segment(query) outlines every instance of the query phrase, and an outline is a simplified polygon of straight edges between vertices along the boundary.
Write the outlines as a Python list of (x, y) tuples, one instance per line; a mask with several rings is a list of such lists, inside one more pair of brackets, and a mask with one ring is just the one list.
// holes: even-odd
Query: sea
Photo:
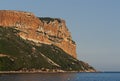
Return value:
[(24, 74), (20, 73), (17, 73), (15, 74), (16, 73), (12, 74), (14, 73), (10, 74), (0, 74), (0, 81), (120, 81), (120, 72), (99, 72), (95, 73), (22, 73)]

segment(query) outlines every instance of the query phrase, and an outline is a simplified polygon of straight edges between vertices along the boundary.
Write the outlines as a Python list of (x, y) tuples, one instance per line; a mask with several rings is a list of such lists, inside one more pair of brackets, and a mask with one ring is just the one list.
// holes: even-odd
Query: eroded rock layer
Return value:
[(24, 39), (30, 40), (35, 42), (38, 43), (53, 44), (64, 50), (65, 52), (76, 58), (76, 45), (74, 41), (73, 41), (70, 33), (66, 26), (66, 24), (64, 20), (55, 18), (39, 18), (37, 17), (33, 14), (29, 12), (18, 11), (6, 10), (0, 10), (0, 26), (8, 27), (12, 27), (16, 29), (20, 30), (20, 31), (19, 35)]

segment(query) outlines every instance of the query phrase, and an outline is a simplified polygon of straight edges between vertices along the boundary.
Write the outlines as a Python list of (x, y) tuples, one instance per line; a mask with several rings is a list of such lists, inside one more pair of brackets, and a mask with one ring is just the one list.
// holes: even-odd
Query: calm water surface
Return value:
[(120, 73), (35, 73), (33, 74), (0, 74), (0, 81), (120, 81)]

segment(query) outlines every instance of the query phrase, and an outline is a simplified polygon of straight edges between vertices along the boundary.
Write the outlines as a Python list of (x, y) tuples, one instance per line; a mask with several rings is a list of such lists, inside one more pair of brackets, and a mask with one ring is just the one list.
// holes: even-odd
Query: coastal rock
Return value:
[(72, 39), (71, 34), (68, 29), (64, 20), (58, 18), (42, 17), (36, 17), (33, 13), (20, 11), (4, 10), (0, 10), (0, 73), (11, 73), (38, 72), (95, 72), (96, 70), (91, 66), (87, 63), (78, 60), (76, 54), (76, 45), (74, 41)]
[(39, 17), (39, 18), (34, 15), (33, 13), (20, 11), (4, 10), (0, 10), (0, 26), (5, 27), (10, 27), (16, 29), (20, 31), (18, 35), (24, 39), (26, 40), (30, 40), (35, 42), (38, 43), (42, 43), (52, 45), (52, 44), (60, 48), (66, 52), (68, 54), (74, 57), (74, 58), (78, 57), (76, 55), (76, 45), (74, 41), (73, 41), (70, 33), (68, 29), (64, 20), (56, 18), (51, 18), (47, 17), (43, 18), (44, 17)]

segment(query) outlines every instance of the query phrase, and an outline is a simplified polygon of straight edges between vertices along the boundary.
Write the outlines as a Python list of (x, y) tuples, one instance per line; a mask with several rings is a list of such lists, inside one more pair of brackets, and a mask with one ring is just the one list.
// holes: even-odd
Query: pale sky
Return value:
[(9, 10), (17, 10), (33, 12), (36, 15), (42, 17), (52, 17), (61, 18), (65, 20), (66, 20), (67, 26), (72, 34), (72, 37), (75, 42), (76, 40), (77, 48), (78, 59), (87, 62), (98, 70), (103, 71), (120, 71), (120, 26), (120, 0), (1, 0), (0, 3), (0, 10), (4, 10), (2, 9)]

